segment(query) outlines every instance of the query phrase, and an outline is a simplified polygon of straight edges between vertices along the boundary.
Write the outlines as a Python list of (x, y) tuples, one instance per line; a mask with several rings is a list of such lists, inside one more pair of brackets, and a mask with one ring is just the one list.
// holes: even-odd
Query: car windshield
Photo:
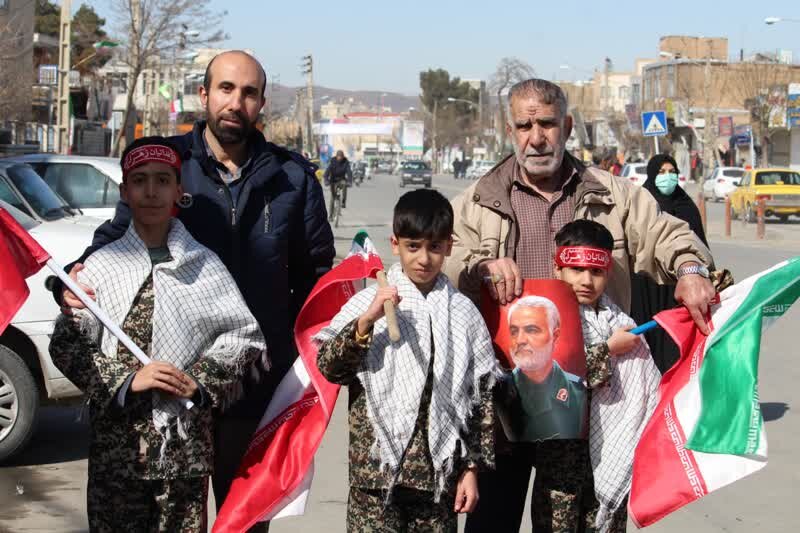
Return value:
[(756, 177), (755, 185), (777, 185), (781, 184), (786, 185), (800, 185), (800, 173), (788, 171), (769, 171), (765, 172), (759, 172)]
[(744, 171), (745, 170), (732, 169), (734, 170), (724, 170), (722, 173), (724, 177), (739, 178), (743, 177)]
[(37, 214), (42, 218), (49, 221), (59, 219), (71, 213), (71, 209), (65, 201), (54, 192), (32, 168), (26, 165), (15, 165), (7, 168), (7, 173), (12, 182)]
[(642, 174), (646, 175), (647, 171), (647, 167), (646, 165), (642, 165), (640, 166), (636, 166), (634, 170), (635, 173), (638, 174)]
[(407, 169), (420, 170), (425, 170), (429, 167), (423, 162), (417, 161), (408, 161), (404, 163), (403, 164), (403, 168)]
[(30, 230), (40, 224), (38, 222), (13, 205), (6, 202), (0, 199), (0, 206), (8, 212), (25, 230)]

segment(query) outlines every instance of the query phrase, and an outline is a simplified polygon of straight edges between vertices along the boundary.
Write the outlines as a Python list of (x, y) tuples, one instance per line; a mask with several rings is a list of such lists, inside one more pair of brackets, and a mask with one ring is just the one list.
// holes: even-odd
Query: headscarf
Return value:
[(678, 166), (674, 158), (666, 154), (657, 154), (650, 159), (647, 166), (647, 179), (643, 185), (653, 196), (658, 203), (662, 211), (687, 222), (694, 233), (707, 245), (706, 239), (699, 212), (696, 205), (682, 187), (677, 186), (671, 195), (665, 195), (659, 190), (655, 182), (661, 168), (666, 163), (671, 163), (675, 169), (675, 173), (679, 173)]

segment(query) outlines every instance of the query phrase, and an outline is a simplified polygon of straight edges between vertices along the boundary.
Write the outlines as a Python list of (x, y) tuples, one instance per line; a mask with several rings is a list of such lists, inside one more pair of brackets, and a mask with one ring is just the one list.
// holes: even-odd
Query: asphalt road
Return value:
[[(795, 512), (794, 490), (800, 484), (800, 463), (797, 452), (800, 439), (800, 366), (795, 364), (796, 342), (793, 328), (799, 324), (800, 312), (796, 306), (770, 332), (763, 341), (760, 371), (760, 396), (770, 444), (770, 462), (764, 470), (676, 512), (648, 530), (655, 532), (779, 532), (800, 530), (800, 520)], [(0, 532), (86, 532), (85, 502), (87, 426), (77, 421), (78, 409), (74, 407), (50, 407), (44, 409), (37, 432), (27, 450), (12, 463), (0, 465)], [(276, 521), (271, 528), (273, 533), (323, 531), (332, 533), (343, 531), (347, 490), (347, 433), (346, 406), (347, 392), (343, 389), (327, 434), (317, 455), (315, 482), (305, 517)], [(767, 224), (767, 240), (756, 241), (754, 226), (734, 222), (732, 238), (724, 238), (723, 204), (710, 204), (708, 234), (717, 264), (729, 268), (739, 280), (800, 253), (800, 221)], [(387, 265), (393, 263), (389, 245), (391, 213), (396, 200), (406, 189), (399, 188), (395, 176), (379, 175), (349, 192), (348, 206), (335, 233), (337, 250), (341, 256), (346, 254), (353, 236), (361, 228), (369, 232)], [(449, 197), (453, 197), (471, 182), (436, 175), (433, 186)], [(530, 531), (530, 522), (526, 515), (523, 531)]]

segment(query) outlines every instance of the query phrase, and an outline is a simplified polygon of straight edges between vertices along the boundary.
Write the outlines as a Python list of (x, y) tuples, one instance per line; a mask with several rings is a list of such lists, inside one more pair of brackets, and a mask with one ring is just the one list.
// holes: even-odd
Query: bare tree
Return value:
[(7, 120), (25, 120), (29, 118), (30, 114), (32, 75), (31, 64), (29, 58), (32, 35), (32, 25), (26, 24), (13, 16), (0, 21), (0, 122)]
[(532, 66), (525, 62), (517, 58), (511, 57), (506, 57), (501, 59), (496, 68), (495, 72), (491, 75), (489, 83), (489, 90), (493, 91), (496, 95), (500, 118), (501, 130), (501, 140), (500, 147), (502, 151), (506, 144), (506, 136), (505, 125), (507, 121), (506, 116), (506, 107), (503, 101), (503, 93), (516, 83), (535, 76), (535, 72)]
[(113, 152), (118, 155), (139, 79), (143, 70), (157, 66), (162, 58), (174, 58), (179, 51), (188, 46), (202, 46), (220, 42), (228, 37), (221, 31), (222, 18), (227, 13), (213, 13), (209, 9), (210, 0), (113, 0), (112, 4), (119, 40), (125, 47), (124, 60), (130, 69), (126, 103), (123, 116), (122, 127), (114, 145)]

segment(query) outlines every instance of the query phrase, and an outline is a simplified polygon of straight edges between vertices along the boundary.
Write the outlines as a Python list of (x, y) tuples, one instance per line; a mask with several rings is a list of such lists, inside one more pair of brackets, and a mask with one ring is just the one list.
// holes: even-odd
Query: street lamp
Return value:
[(800, 19), (787, 18), (777, 17), (766, 17), (764, 20), (765, 24), (769, 25), (773, 25), (782, 22), (796, 22), (796, 23), (800, 22)]

